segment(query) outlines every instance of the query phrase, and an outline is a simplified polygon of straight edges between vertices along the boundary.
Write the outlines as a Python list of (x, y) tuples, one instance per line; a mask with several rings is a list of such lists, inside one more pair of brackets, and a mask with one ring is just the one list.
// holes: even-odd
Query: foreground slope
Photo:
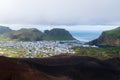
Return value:
[[(108, 62), (112, 60), (103, 61), (95, 58), (84, 56), (77, 56), (73, 55), (71, 56), (67, 56), (63, 55), (65, 56), (57, 56), (45, 58), (26, 58), (18, 59), (12, 58), (0, 57), (0, 80), (119, 80), (120, 72), (120, 68), (115, 66)], [(118, 59), (117, 61), (113, 62), (119, 64), (120, 61)]]

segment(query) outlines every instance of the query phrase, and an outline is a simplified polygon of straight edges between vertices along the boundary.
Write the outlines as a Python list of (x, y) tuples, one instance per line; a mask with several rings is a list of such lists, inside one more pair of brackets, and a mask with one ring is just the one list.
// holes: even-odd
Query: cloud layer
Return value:
[(40, 24), (63, 25), (75, 25), (73, 24), (82, 25), (120, 25), (120, 0), (0, 0), (0, 23), (7, 24)]

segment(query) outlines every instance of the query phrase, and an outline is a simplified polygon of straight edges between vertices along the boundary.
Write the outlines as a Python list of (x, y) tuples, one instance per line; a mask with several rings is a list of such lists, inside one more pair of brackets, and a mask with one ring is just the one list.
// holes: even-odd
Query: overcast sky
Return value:
[(120, 0), (0, 0), (0, 24), (13, 24), (36, 25), (73, 25), (120, 25)]

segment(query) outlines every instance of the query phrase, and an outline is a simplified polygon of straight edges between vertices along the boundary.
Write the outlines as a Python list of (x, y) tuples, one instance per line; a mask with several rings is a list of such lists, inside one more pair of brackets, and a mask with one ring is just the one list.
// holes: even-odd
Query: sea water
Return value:
[(87, 42), (88, 42), (97, 38), (101, 35), (102, 31), (70, 31), (70, 32), (74, 38), (75, 38), (80, 41)]

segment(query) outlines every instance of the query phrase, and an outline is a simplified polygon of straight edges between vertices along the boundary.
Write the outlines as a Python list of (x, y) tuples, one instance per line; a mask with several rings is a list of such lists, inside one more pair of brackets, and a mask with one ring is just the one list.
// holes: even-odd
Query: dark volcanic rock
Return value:
[(119, 79), (120, 74), (120, 70), (114, 66), (113, 67), (111, 63), (108, 62), (112, 60), (104, 61), (100, 60), (95, 58), (83, 56), (77, 56), (71, 55), (73, 56), (61, 56), (45, 58), (24, 58), (18, 59), (12, 58), (0, 57), (0, 80), (119, 80), (120, 78)]

